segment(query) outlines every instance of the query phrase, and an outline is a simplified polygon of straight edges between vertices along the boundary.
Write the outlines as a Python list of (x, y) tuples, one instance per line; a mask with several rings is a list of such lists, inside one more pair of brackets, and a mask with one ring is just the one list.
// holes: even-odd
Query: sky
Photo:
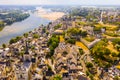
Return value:
[(0, 0), (0, 5), (120, 5), (120, 0)]

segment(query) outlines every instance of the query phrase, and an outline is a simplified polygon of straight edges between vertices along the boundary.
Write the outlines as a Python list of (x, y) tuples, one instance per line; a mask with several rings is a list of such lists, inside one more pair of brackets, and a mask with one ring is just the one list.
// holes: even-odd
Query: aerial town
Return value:
[(0, 80), (120, 80), (120, 8), (115, 9), (100, 9), (91, 7), (91, 8), (82, 7), (81, 9), (77, 8), (72, 11), (68, 10), (64, 11), (63, 9), (57, 11), (67, 12), (66, 11), (70, 13), (68, 15), (68, 13), (62, 17), (54, 21), (50, 22), (46, 25), (41, 25), (33, 30), (25, 33), (21, 36), (17, 36), (16, 38), (12, 38), (9, 42), (9, 45), (3, 44), (1, 49), (0, 47)]

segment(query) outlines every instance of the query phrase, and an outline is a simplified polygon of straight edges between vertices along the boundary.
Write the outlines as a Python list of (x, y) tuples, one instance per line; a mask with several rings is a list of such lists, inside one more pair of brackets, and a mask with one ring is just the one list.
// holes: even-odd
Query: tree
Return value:
[(18, 36), (15, 38), (15, 42), (19, 41), (22, 37)]
[(52, 69), (50, 65), (47, 65), (48, 69), (48, 71), (52, 71)]
[(4, 22), (0, 21), (0, 27), (4, 27)]
[(4, 22), (0, 21), (0, 31), (3, 29), (5, 25), (4, 26)]
[(46, 32), (46, 28), (43, 28), (42, 31), (44, 34)]
[(119, 76), (115, 76), (114, 79), (115, 80), (120, 80), (120, 77)]
[(115, 48), (119, 51), (120, 51), (120, 45), (116, 44)]
[(26, 39), (28, 37), (28, 33), (25, 33), (23, 34)]
[(68, 39), (67, 42), (71, 44), (75, 44), (76, 40), (74, 39)]
[(112, 57), (117, 57), (118, 55), (114, 52), (112, 52)]
[(47, 37), (49, 34), (49, 32), (46, 32)]
[(54, 49), (58, 46), (59, 42), (59, 38), (60, 40), (59, 36), (55, 35), (52, 35), (52, 36), (48, 41), (47, 45), (49, 46), (50, 52), (47, 56), (48, 57), (52, 57), (54, 54)]
[(55, 30), (61, 28), (61, 26), (63, 25), (59, 24), (55, 26), (54, 27)]
[(101, 31), (101, 27), (94, 27), (94, 31), (98, 33), (102, 32)]
[(87, 62), (86, 65), (87, 68), (92, 68), (93, 66), (93, 64), (89, 62)]
[(116, 44), (120, 45), (120, 39), (118, 38), (117, 38), (112, 41), (113, 45), (117, 45)]
[(56, 48), (58, 46), (57, 42), (52, 42), (51, 46), (54, 48)]
[(106, 43), (108, 43), (108, 39), (105, 38), (101, 40), (104, 41)]
[(120, 51), (117, 56), (120, 57)]
[(87, 32), (86, 31), (82, 31), (81, 34), (82, 37), (86, 37), (87, 36)]
[(51, 80), (62, 80), (62, 77), (59, 75), (55, 75), (53, 79)]
[(39, 34), (33, 34), (33, 38), (37, 38), (36, 39), (40, 37)]
[(10, 44), (15, 43), (21, 39), (23, 37), (17, 36), (16, 38), (12, 38), (9, 42)]
[(84, 53), (83, 49), (79, 48), (79, 52), (82, 56)]
[(71, 28), (67, 30), (67, 33), (71, 35), (80, 35), (81, 34), (81, 30), (78, 28)]
[(103, 53), (105, 54), (103, 55), (107, 55), (111, 54), (111, 51), (107, 48), (105, 48)]
[(18, 53), (20, 54), (18, 55), (23, 56), (25, 52), (25, 51), (22, 51)]
[(99, 66), (104, 67), (110, 67), (113, 63), (114, 61), (108, 57), (111, 57), (111, 53), (112, 55), (112, 57), (118, 56), (119, 55), (115, 55), (117, 54), (111, 52), (107, 47), (108, 41), (106, 40), (102, 40), (98, 42), (91, 50), (92, 55), (94, 59), (95, 59)]
[(6, 44), (2, 44), (2, 47), (5, 48), (6, 48)]
[(15, 39), (12, 38), (9, 42), (10, 44), (15, 43)]
[(35, 46), (31, 46), (31, 49), (34, 50), (35, 48)]

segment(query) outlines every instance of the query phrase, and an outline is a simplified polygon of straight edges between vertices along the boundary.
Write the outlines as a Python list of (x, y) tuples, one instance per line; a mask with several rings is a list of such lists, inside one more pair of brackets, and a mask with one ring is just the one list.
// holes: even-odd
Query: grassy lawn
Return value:
[(60, 42), (64, 42), (65, 41), (62, 34), (61, 36), (60, 34)]
[(120, 37), (114, 37), (104, 34), (101, 35), (109, 39), (110, 38), (120, 38)]
[(118, 68), (120, 71), (120, 64), (119, 64), (115, 67)]
[(76, 23), (78, 23), (78, 25), (86, 25), (86, 22), (81, 21)]
[(84, 38), (86, 41), (91, 42), (95, 40), (95, 37), (92, 36), (88, 36)]
[(106, 33), (105, 34), (112, 37), (119, 37), (119, 34), (114, 32), (115, 31), (106, 31)]
[(117, 26), (116, 25), (104, 24), (105, 27), (106, 25), (106, 29), (111, 30), (113, 31), (117, 29)]
[(95, 25), (96, 27), (101, 28), (105, 27), (107, 29), (105, 30), (112, 31), (116, 31), (118, 27), (116, 25), (106, 24), (99, 24)]
[(88, 50), (88, 48), (81, 42), (80, 41), (76, 41), (75, 45), (80, 47), (84, 50)]

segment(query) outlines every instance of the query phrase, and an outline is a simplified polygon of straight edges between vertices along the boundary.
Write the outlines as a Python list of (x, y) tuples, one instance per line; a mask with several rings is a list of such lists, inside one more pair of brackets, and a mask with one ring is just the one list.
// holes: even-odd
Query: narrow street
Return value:
[(53, 72), (55, 73), (55, 68), (53, 64), (52, 63), (51, 59), (48, 59), (48, 63), (51, 67)]

